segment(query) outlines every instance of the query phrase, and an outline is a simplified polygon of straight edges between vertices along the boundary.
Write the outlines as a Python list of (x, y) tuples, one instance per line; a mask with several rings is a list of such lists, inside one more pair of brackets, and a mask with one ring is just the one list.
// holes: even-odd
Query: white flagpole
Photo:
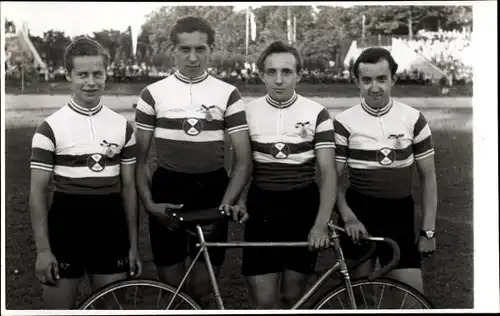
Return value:
[(250, 7), (247, 7), (246, 12), (246, 23), (245, 42), (245, 62), (249, 61), (248, 60), (248, 55), (249, 37), (249, 25), (250, 11)]

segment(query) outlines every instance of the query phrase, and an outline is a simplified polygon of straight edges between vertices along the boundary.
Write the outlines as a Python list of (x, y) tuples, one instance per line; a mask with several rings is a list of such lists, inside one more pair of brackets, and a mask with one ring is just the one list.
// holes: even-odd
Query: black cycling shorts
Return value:
[[(421, 268), (421, 260), (416, 242), (414, 214), (414, 202), (411, 195), (407, 197), (399, 199), (386, 199), (371, 197), (349, 188), (346, 192), (346, 199), (347, 203), (356, 216), (363, 224), (370, 235), (377, 237), (387, 237), (392, 239), (399, 245), (401, 256), (398, 266), (394, 269)], [(360, 258), (369, 250), (370, 246), (366, 243), (361, 243), (361, 245), (354, 245), (349, 237), (341, 232), (340, 239), (343, 252), (346, 258), (355, 260)], [(392, 259), (392, 250), (389, 245), (377, 242), (377, 246), (375, 255), (379, 259), (381, 266), (385, 265)], [(343, 227), (344, 223), (339, 216), (339, 226)]]
[[(307, 242), (309, 233), (314, 224), (318, 212), (320, 195), (316, 182), (305, 187), (286, 191), (266, 191), (253, 186), (249, 190), (247, 200), (247, 209), (249, 216), (245, 226), (244, 241), (251, 242)], [(242, 275), (251, 276), (282, 272), (286, 269), (309, 275), (314, 271), (318, 253), (314, 251), (309, 251), (307, 247), (264, 247), (256, 248), (243, 248)]]
[[(229, 182), (229, 177), (224, 168), (212, 172), (200, 174), (190, 174), (175, 172), (159, 167), (153, 174), (151, 188), (153, 202), (158, 203), (185, 204), (183, 209), (190, 210), (211, 208), (220, 206)], [(150, 240), (155, 264), (161, 266), (168, 266), (184, 261), (188, 255), (193, 259), (199, 249), (196, 245), (198, 238), (189, 234), (184, 230), (170, 231), (153, 217), (149, 215)], [(226, 242), (228, 235), (228, 220), (221, 220), (216, 223), (213, 231), (206, 237), (206, 241), (217, 242)], [(221, 266), (224, 260), (226, 251), (222, 248), (209, 248), (210, 259), (213, 266)], [(200, 256), (199, 260), (204, 261), (204, 257)], [(176, 212), (182, 215), (182, 209)], [(192, 231), (196, 232), (193, 226)]]
[(120, 194), (98, 195), (78, 195), (55, 192), (48, 216), (49, 240), (52, 251), (58, 261), (60, 276), (64, 278), (79, 278), (84, 276), (85, 271), (91, 274), (113, 274), (127, 272), (129, 268), (128, 261), (128, 254), (130, 246), (125, 212)]

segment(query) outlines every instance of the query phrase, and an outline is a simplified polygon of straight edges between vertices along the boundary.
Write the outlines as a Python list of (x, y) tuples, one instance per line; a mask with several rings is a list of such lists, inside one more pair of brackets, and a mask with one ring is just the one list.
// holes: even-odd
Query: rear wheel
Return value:
[(184, 293), (180, 292), (175, 295), (176, 288), (155, 280), (137, 279), (139, 280), (124, 280), (113, 283), (99, 290), (88, 297), (80, 304), (79, 309), (84, 310), (90, 310), (94, 309), (103, 310), (194, 310), (202, 309), (194, 300)]
[[(395, 309), (399, 310), (406, 309), (433, 309), (432, 303), (418, 291), (412, 287), (399, 281), (387, 278), (381, 278), (371, 281), (367, 278), (363, 278), (352, 282), (352, 286), (357, 307), (357, 309), (367, 309), (371, 310), (378, 309)], [(347, 294), (346, 286), (343, 284), (329, 292), (319, 300), (314, 309), (323, 309), (336, 310), (353, 309)]]

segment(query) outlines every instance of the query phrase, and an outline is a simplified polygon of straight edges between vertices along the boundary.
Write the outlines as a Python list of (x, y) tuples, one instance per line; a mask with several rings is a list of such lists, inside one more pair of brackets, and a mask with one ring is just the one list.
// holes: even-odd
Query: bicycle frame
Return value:
[[(218, 309), (224, 310), (224, 306), (208, 250), (211, 247), (234, 248), (257, 247), (307, 247), (309, 242), (206, 242), (204, 236), (201, 226), (197, 224), (196, 229), (196, 234), (200, 241), (195, 245), (200, 249), (188, 268), (175, 293), (168, 304), (167, 309), (170, 307), (184, 284), (201, 254), (203, 254)], [(338, 230), (344, 231), (343, 229), (332, 224), (332, 222), (328, 222), (329, 231), (329, 238), (336, 254), (337, 262), (319, 277), (318, 279), (300, 299), (292, 306), (292, 310), (302, 307), (304, 304), (333, 273), (338, 271), (342, 274), (350, 303), (352, 309), (357, 309), (347, 265), (340, 244)], [(371, 237), (363, 238), (372, 241), (385, 241), (385, 238)]]

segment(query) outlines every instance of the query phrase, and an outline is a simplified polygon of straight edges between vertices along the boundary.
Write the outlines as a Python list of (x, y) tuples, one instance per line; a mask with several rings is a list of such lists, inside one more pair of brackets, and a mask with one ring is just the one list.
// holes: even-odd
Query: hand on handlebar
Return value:
[(173, 231), (179, 229), (180, 227), (179, 223), (177, 219), (171, 215), (171, 211), (181, 209), (183, 206), (183, 204), (180, 205), (167, 203), (154, 203), (147, 207), (147, 211), (153, 216), (160, 222), (170, 230)]
[(360, 235), (365, 235), (367, 237), (368, 233), (364, 225), (356, 218), (352, 218), (345, 221), (345, 226), (344, 228), (346, 233), (352, 240), (355, 245), (359, 245), (360, 243)]
[(235, 205), (231, 206), (232, 205), (225, 204), (220, 206), (219, 209), (220, 210), (225, 212), (226, 216), (232, 216), (232, 219), (236, 222), (240, 223), (240, 224), (245, 222), (249, 217), (249, 216), (246, 210), (246, 206), (244, 203), (240, 202)]

